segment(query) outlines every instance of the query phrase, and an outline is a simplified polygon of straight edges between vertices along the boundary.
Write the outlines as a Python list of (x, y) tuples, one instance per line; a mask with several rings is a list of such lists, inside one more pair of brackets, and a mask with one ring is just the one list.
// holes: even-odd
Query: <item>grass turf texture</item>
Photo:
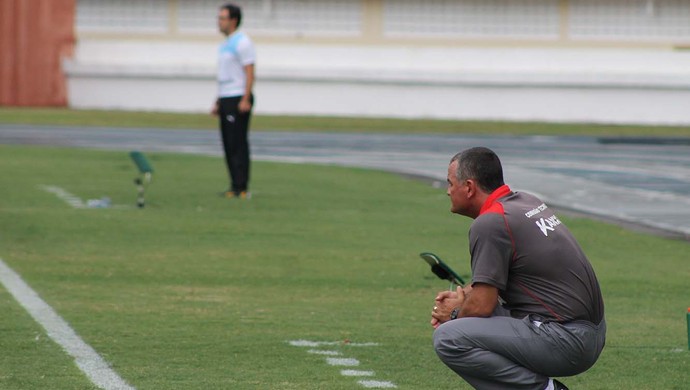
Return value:
[[(255, 115), (252, 120), (252, 131), (311, 131), (403, 133), (417, 133), (507, 135), (580, 135), (603, 136), (682, 137), (690, 137), (690, 127), (613, 125), (535, 123), (523, 122), (492, 122), (419, 119), (415, 120), (382, 118), (352, 118)], [(104, 111), (88, 110), (74, 110), (55, 108), (0, 108), (0, 123), (79, 126), (130, 127), (148, 127), (202, 129), (217, 129), (217, 120), (210, 115), (149, 112)]]
[[(225, 186), (225, 171), (221, 158), (168, 154), (146, 154), (156, 171), (143, 211), (135, 208), (135, 168), (126, 153), (0, 145), (0, 255), (129, 383), (140, 389), (359, 389), (355, 378), (340, 375), (340, 367), (327, 366), (324, 356), (306, 353), (307, 349), (288, 345), (287, 340), (345, 340), (381, 343), (376, 347), (333, 347), (362, 364), (355, 369), (376, 371), (374, 379), (394, 382), (401, 389), (469, 388), (437, 359), (432, 349), (429, 313), (435, 294), (448, 286), (434, 277), (417, 253), (434, 250), (464, 277), (469, 275), (466, 232), (470, 221), (450, 214), (444, 191), (394, 175), (372, 171), (321, 166), (254, 163), (252, 201), (222, 199), (215, 194)], [(690, 362), (685, 329), (685, 310), (688, 305), (688, 243), (648, 236), (586, 219), (563, 218), (582, 244), (595, 266), (604, 292), (609, 328), (608, 344), (598, 363), (585, 374), (563, 380), (574, 389), (686, 389)], [(93, 388), (69, 358), (1, 287), (0, 345), (5, 352), (0, 361), (0, 388), (63, 389)], [(110, 196), (115, 204), (133, 205), (126, 209), (73, 209), (54, 195), (38, 189), (39, 185), (56, 185), (84, 199)]]

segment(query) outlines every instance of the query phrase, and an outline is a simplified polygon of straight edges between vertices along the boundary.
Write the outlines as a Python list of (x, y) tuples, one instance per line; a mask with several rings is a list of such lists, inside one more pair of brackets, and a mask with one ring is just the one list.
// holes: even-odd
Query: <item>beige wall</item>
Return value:
[[(385, 117), (621, 123), (690, 123), (690, 50), (674, 50), (690, 39), (690, 0), (233, 0), (242, 6), (244, 16), (241, 28), (251, 36), (257, 48), (256, 114), (371, 116)], [(65, 62), (72, 108), (88, 108), (193, 112), (206, 112), (216, 94), (215, 74), (217, 45), (223, 38), (216, 28), (218, 7), (224, 0), (78, 0), (77, 25), (78, 41), (73, 59)]]

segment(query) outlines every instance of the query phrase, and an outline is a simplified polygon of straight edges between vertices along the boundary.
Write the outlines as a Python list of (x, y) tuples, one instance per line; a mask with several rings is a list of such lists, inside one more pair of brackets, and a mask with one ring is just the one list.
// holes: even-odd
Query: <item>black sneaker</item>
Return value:
[(559, 381), (555, 379), (553, 379), (554, 389), (557, 390), (570, 390), (564, 384)]

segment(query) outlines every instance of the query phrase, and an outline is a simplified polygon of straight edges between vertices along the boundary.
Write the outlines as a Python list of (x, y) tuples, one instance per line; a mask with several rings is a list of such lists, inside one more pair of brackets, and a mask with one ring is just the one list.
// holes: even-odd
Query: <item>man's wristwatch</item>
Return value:
[(454, 308), (450, 314), (450, 320), (454, 320), (457, 319), (458, 315), (460, 311), (460, 309), (458, 308)]

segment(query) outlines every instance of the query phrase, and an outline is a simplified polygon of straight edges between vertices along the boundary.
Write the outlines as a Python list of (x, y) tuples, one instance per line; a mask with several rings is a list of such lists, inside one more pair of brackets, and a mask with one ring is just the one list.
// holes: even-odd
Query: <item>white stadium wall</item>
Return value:
[[(690, 1), (676, 0), (431, 0), (427, 1), (389, 0), (235, 0), (244, 9), (243, 27), (257, 45), (256, 114), (320, 115), (609, 123), (690, 124), (690, 50)], [(74, 57), (64, 61), (71, 108), (86, 108), (196, 112), (208, 112), (215, 96), (215, 51), (221, 37), (215, 29), (217, 7), (223, 3), (215, 0), (135, 0), (121, 1), (79, 0), (77, 4), (77, 44)]]

